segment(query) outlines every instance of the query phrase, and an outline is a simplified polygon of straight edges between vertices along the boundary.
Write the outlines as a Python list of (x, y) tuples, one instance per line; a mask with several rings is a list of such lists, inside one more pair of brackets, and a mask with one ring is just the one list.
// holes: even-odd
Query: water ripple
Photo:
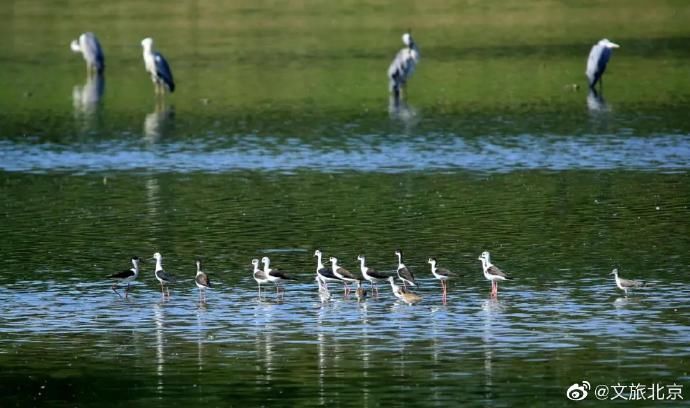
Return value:
[(33, 144), (5, 140), (0, 142), (0, 169), (15, 172), (32, 172), (39, 173), (49, 171), (94, 172), (121, 170), (148, 170), (158, 172), (219, 172), (250, 170), (287, 172), (303, 169), (310, 169), (324, 172), (359, 171), (394, 173), (429, 170), (448, 171), (506, 172), (529, 169), (563, 170), (580, 169), (619, 169), (683, 171), (690, 167), (690, 135), (677, 134), (642, 137), (605, 135), (589, 136), (542, 136), (522, 135), (495, 137), (489, 136), (469, 139), (452, 135), (432, 135), (414, 138), (365, 136), (346, 140), (345, 144), (317, 145), (295, 139), (284, 140), (278, 138), (236, 137), (224, 142), (175, 142), (149, 147), (134, 143), (113, 141), (78, 145)]

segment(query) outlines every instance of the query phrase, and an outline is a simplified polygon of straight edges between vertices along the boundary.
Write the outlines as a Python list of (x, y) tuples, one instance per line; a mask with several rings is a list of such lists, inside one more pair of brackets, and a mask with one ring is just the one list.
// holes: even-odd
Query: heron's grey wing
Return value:
[(612, 50), (610, 48), (606, 47), (602, 47), (603, 49), (601, 52), (598, 62), (599, 75), (601, 76), (604, 72), (612, 54)]
[(104, 54), (101, 46), (96, 36), (92, 33), (86, 33), (85, 35), (84, 48), (83, 52), (89, 59), (92, 64), (96, 67), (99, 72), (102, 72), (105, 67), (104, 59)]
[(155, 52), (154, 55), (154, 60), (156, 72), (157, 76), (169, 87), (170, 92), (174, 92), (175, 86), (172, 72), (170, 68), (168, 63), (161, 53)]
[(604, 72), (611, 55), (611, 50), (606, 46), (595, 44), (592, 48), (590, 52), (587, 64), (586, 74), (589, 80), (590, 87), (594, 87)]

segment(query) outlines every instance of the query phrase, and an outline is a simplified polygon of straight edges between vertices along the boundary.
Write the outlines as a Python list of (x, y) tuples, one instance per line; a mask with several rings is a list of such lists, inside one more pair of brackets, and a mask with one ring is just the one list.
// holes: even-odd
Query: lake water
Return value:
[[(21, 2), (0, 32), (6, 40), (0, 72), (0, 406), (266, 406), (536, 406), (569, 404), (565, 390), (586, 380), (591, 386), (587, 397), (615, 398), (614, 385), (644, 385), (648, 405), (677, 385), (686, 401), (690, 396), (690, 286), (687, 271), (690, 260), (690, 146), (687, 5), (659, 4), (651, 14), (644, 2), (596, 3), (602, 7), (627, 7), (610, 19), (621, 35), (606, 78), (605, 99), (584, 92), (584, 59), (594, 40), (586, 30), (600, 19), (589, 9), (567, 4), (515, 3), (431, 2), (423, 8), (413, 4), (417, 22), (390, 5), (347, 2), (338, 5), (289, 3), (280, 8), (244, 3), (184, 2), (154, 6), (128, 1), (93, 9), (88, 1), (66, 5)], [(395, 300), (388, 285), (360, 300), (331, 283), (331, 300), (321, 303), (314, 278), (316, 248), (355, 272), (359, 253), (377, 270), (394, 272), (398, 247), (419, 280), (420, 303), (411, 307)], [(410, 24), (424, 56), (404, 104), (391, 104), (386, 93), (385, 69)], [(175, 94), (157, 102), (140, 58), (139, 40), (150, 34), (169, 59), (179, 85)], [(87, 27), (92, 20), (106, 52), (106, 81), (84, 78), (83, 60), (69, 52), (68, 42)], [(260, 298), (251, 275), (251, 258), (266, 256), (294, 276), (281, 299), (270, 284)], [(126, 300), (116, 296), (106, 275), (127, 268), (133, 255), (148, 259)], [(494, 299), (477, 258), (484, 249), (514, 280), (501, 283)], [(170, 299), (162, 298), (149, 257), (161, 251), (166, 269), (177, 277)], [(426, 262), (431, 256), (453, 272), (446, 304)], [(196, 257), (201, 257), (214, 285), (203, 304), (193, 281)], [(624, 277), (646, 280), (646, 287), (624, 296), (608, 273), (616, 266)]]

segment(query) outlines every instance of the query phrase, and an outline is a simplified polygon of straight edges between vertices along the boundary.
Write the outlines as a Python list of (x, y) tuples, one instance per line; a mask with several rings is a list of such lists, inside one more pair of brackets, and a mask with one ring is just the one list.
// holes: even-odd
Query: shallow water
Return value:
[[(576, 382), (597, 385), (635, 384), (690, 385), (689, 237), (690, 147), (687, 4), (647, 2), (600, 2), (620, 44), (607, 73), (604, 99), (582, 90), (585, 57), (602, 14), (576, 4), (532, 2), (436, 2), (400, 7), (355, 2), (302, 4), (290, 2), (283, 8), (237, 2), (120, 3), (90, 8), (90, 1), (60, 6), (28, 1), (17, 4), (2, 33), (0, 75), (0, 404), (4, 406), (147, 406), (180, 405), (535, 406), (567, 404), (566, 390)], [(411, 307), (396, 301), (387, 285), (360, 301), (331, 284), (331, 301), (321, 302), (313, 279), (317, 247), (354, 272), (361, 252), (375, 269), (394, 272), (398, 247), (419, 279), (422, 303)], [(421, 43), (423, 57), (404, 104), (390, 103), (382, 76), (408, 23)], [(114, 294), (105, 275), (127, 268), (131, 255), (148, 258), (159, 250), (166, 269), (178, 277), (169, 300), (162, 297), (149, 260), (126, 300)], [(156, 102), (141, 63), (138, 41), (150, 34), (170, 60), (179, 85), (176, 93)], [(97, 22), (108, 65), (104, 82), (84, 78), (82, 60), (68, 52), (69, 40), (84, 29), (84, 19)], [(296, 278), (280, 299), (269, 284), (260, 298), (251, 275), (250, 259), (266, 255)], [(515, 279), (500, 284), (499, 297), (491, 299), (477, 256), (484, 250)], [(432, 256), (453, 272), (446, 305), (425, 261)], [(202, 304), (193, 281), (195, 257), (202, 257), (214, 286)], [(625, 297), (608, 273), (616, 266), (624, 277), (646, 280), (647, 286)]]

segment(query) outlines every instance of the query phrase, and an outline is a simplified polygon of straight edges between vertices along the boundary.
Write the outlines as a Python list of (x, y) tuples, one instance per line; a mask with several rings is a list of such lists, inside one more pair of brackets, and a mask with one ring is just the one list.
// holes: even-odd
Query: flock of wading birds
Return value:
[[(355, 294), (359, 300), (368, 295), (361, 283), (368, 280), (373, 296), (378, 296), (377, 283), (388, 281), (395, 296), (409, 306), (422, 301), (421, 297), (407, 287), (417, 287), (417, 282), (413, 273), (403, 262), (402, 250), (395, 250), (398, 262), (395, 274), (380, 272), (367, 266), (365, 257), (361, 254), (357, 258), (360, 264), (361, 275), (349, 271), (338, 264), (338, 258), (329, 257), (331, 267), (324, 266), (322, 252), (317, 249), (313, 255), (317, 259), (315, 280), (318, 285), (318, 293), (322, 302), (330, 301), (331, 295), (328, 286), (328, 282), (343, 283), (345, 298), (350, 294), (350, 284), (356, 285)], [(284, 291), (283, 282), (295, 279), (286, 272), (271, 266), (269, 257), (265, 256), (261, 260), (264, 267), (260, 269), (260, 259), (252, 259), (253, 279), (257, 282), (259, 298), (261, 295), (261, 284), (274, 283), (276, 290), (276, 296), (282, 297)], [(491, 297), (498, 297), (498, 281), (511, 280), (508, 275), (490, 262), (490, 252), (484, 251), (478, 258), (481, 262), (484, 277), (491, 282)], [(170, 297), (169, 285), (177, 280), (163, 269), (162, 255), (157, 251), (152, 257), (156, 262), (154, 275), (161, 285), (161, 297)], [(109, 275), (108, 278), (117, 279), (121, 285), (126, 283), (125, 298), (129, 291), (131, 282), (139, 276), (141, 259), (133, 256), (131, 269)], [(447, 299), (447, 281), (454, 275), (447, 269), (438, 267), (436, 258), (428, 258), (432, 275), (441, 282), (442, 301), (445, 305)], [(210, 277), (203, 271), (202, 260), (196, 259), (195, 285), (199, 288), (199, 297), (202, 302), (206, 302), (206, 289), (212, 288)], [(643, 286), (645, 282), (620, 278), (616, 268), (610, 273), (615, 276), (615, 285), (627, 294), (628, 290)], [(118, 291), (118, 281), (111, 288), (118, 296), (123, 297)], [(396, 283), (396, 279), (402, 282), (402, 286)]]
[[(398, 100), (402, 93), (407, 81), (414, 72), (416, 65), (420, 59), (420, 53), (419, 48), (409, 32), (402, 34), (402, 40), (405, 46), (396, 54), (387, 71), (390, 93)], [(170, 92), (175, 92), (175, 83), (170, 65), (161, 53), (153, 50), (153, 38), (146, 38), (141, 41), (143, 49), (143, 58), (146, 70), (150, 75), (155, 87), (156, 94), (164, 94), (166, 89)], [(598, 82), (602, 88), (602, 77), (614, 49), (620, 46), (606, 39), (602, 39), (592, 46), (589, 54), (585, 73), (588, 79), (590, 90), (596, 95), (595, 87)], [(80, 35), (78, 39), (72, 40), (71, 49), (76, 53), (81, 53), (86, 62), (87, 72), (103, 75), (105, 68), (105, 58), (103, 50), (97, 37), (92, 32), (87, 32)]]
[[(420, 301), (421, 297), (411, 291), (408, 286), (415, 287), (417, 284), (412, 271), (402, 263), (402, 254), (399, 250), (395, 252), (398, 258), (398, 267), (395, 275), (379, 272), (366, 266), (365, 256), (357, 256), (360, 263), (361, 277), (338, 265), (338, 259), (330, 256), (331, 268), (326, 267), (322, 262), (322, 253), (317, 249), (314, 255), (317, 259), (316, 279), (322, 301), (330, 299), (328, 282), (343, 282), (346, 297), (350, 291), (349, 284), (356, 285), (356, 295), (361, 298), (367, 293), (360, 284), (364, 280), (369, 281), (374, 294), (378, 296), (377, 282), (386, 280), (390, 283), (393, 294), (407, 304), (414, 304)], [(402, 94), (405, 84), (413, 73), (420, 58), (419, 48), (409, 32), (402, 34), (402, 40), (405, 46), (396, 54), (388, 69), (389, 90), (397, 100)], [(174, 92), (175, 86), (172, 70), (163, 55), (153, 50), (153, 39), (145, 38), (141, 42), (145, 67), (154, 84), (156, 94), (164, 94), (166, 89), (170, 92)], [(99, 41), (93, 33), (87, 31), (71, 42), (71, 48), (74, 52), (82, 54), (89, 74), (103, 75), (105, 67), (105, 56)], [(597, 83), (601, 84), (601, 79), (614, 49), (620, 46), (606, 39), (602, 39), (592, 47), (587, 61), (586, 74), (590, 88), (593, 92)], [(254, 267), (253, 276), (259, 287), (259, 297), (261, 293), (261, 285), (271, 282), (275, 284), (278, 296), (282, 293), (282, 282), (293, 279), (287, 274), (276, 268), (271, 268), (269, 257), (262, 257), (263, 269), (259, 267), (259, 259), (251, 261)], [(478, 259), (482, 262), (483, 276), (492, 283), (491, 296), (498, 296), (498, 281), (509, 280), (508, 276), (490, 262), (490, 254), (485, 250)], [(153, 257), (156, 261), (155, 276), (160, 283), (162, 296), (169, 295), (168, 284), (174, 282), (174, 277), (163, 270), (161, 253), (156, 252)], [(441, 282), (443, 303), (447, 301), (447, 281), (452, 275), (447, 269), (437, 267), (436, 258), (429, 258), (432, 275)], [(138, 277), (140, 258), (134, 256), (132, 260), (133, 268), (108, 276), (128, 284), (124, 296), (128, 296), (129, 284)], [(201, 260), (197, 260), (197, 270), (195, 282), (199, 289), (201, 299), (205, 302), (205, 289), (211, 288), (209, 276), (203, 272)], [(615, 277), (616, 286), (627, 293), (630, 289), (643, 286), (644, 282), (619, 278), (617, 268), (612, 273)], [(116, 284), (111, 288), (120, 296)], [(402, 287), (396, 283), (396, 278), (402, 282)]]

